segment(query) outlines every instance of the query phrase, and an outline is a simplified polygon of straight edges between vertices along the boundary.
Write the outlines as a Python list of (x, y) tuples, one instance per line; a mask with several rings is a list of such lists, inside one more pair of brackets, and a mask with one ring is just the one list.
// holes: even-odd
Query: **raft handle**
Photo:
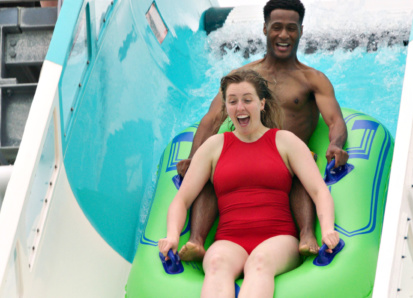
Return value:
[(172, 177), (172, 180), (176, 188), (179, 190), (180, 187), (182, 183), (183, 179), (183, 177), (179, 175), (176, 175)]
[(183, 266), (179, 257), (178, 252), (174, 255), (172, 250), (169, 250), (168, 253), (169, 260), (165, 260), (165, 258), (161, 252), (159, 252), (159, 256), (161, 260), (163, 266), (166, 273), (171, 274), (178, 274), (183, 272), (184, 270)]
[(339, 242), (335, 248), (334, 248), (332, 253), (330, 253), (326, 252), (327, 247), (328, 248), (326, 244), (323, 244), (319, 251), (318, 256), (314, 259), (313, 264), (317, 266), (324, 266), (329, 265), (337, 254), (342, 250), (345, 245), (344, 241), (340, 238)]
[(329, 185), (335, 184), (343, 178), (354, 169), (354, 165), (352, 165), (348, 163), (335, 169), (334, 168), (335, 162), (334, 158), (326, 167), (325, 173), (325, 177), (324, 179), (326, 184)]

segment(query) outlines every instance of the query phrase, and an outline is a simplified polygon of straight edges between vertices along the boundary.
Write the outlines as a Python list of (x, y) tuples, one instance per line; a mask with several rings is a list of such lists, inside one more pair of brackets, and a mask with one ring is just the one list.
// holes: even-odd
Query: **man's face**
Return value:
[(278, 59), (285, 59), (295, 57), (298, 47), (300, 37), (301, 37), (303, 28), (299, 21), (299, 15), (296, 11), (280, 9), (276, 9), (271, 12), (269, 21), (264, 24), (264, 33), (267, 37), (267, 54), (271, 55)]

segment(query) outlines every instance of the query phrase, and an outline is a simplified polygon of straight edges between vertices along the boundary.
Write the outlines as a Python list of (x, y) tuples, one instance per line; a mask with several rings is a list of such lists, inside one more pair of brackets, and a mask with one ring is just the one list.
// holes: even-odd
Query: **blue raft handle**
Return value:
[(178, 252), (174, 255), (172, 250), (169, 250), (168, 253), (169, 260), (165, 260), (165, 258), (161, 252), (159, 252), (159, 256), (161, 260), (163, 266), (166, 273), (171, 274), (178, 274), (183, 272), (184, 270), (183, 266), (179, 257)]
[(335, 169), (334, 168), (335, 162), (334, 158), (326, 167), (324, 180), (327, 185), (331, 185), (334, 184), (339, 181), (354, 169), (354, 166), (350, 164), (346, 163), (346, 164)]
[(327, 248), (328, 249), (327, 245), (323, 244), (319, 251), (318, 256), (314, 259), (313, 264), (317, 266), (325, 266), (329, 265), (337, 254), (342, 250), (345, 245), (344, 241), (340, 238), (339, 242), (335, 248), (334, 248), (332, 253), (325, 252)]
[(180, 187), (182, 183), (183, 179), (183, 177), (179, 175), (174, 175), (176, 176), (173, 176), (172, 180), (176, 188), (179, 190)]

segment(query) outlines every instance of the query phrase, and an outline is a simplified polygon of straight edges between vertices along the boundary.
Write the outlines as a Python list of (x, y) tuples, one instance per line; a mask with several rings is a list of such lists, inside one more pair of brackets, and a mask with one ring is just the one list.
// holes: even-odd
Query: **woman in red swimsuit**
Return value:
[(224, 109), (233, 122), (235, 131), (212, 136), (196, 152), (183, 182), (168, 211), (167, 228), (167, 238), (159, 240), (159, 249), (166, 256), (170, 248), (176, 253), (180, 233), (184, 225), (188, 209), (209, 178), (213, 182), (218, 201), (218, 207), (220, 216), (215, 241), (207, 251), (203, 261), (205, 276), (201, 297), (234, 297), (234, 280), (244, 272), (244, 280), (238, 297), (272, 297), (274, 290), (274, 276), (291, 270), (299, 264), (297, 232), (289, 207), (289, 194), (292, 176), (297, 175), (315, 203), (322, 233), (322, 242), (328, 245), (331, 251), (339, 242), (339, 235), (334, 229), (334, 203), (307, 146), (293, 133), (267, 127), (280, 127), (281, 119), (280, 108), (268, 88), (266, 80), (253, 70), (246, 70), (233, 73), (221, 79), (221, 90), (224, 101)]

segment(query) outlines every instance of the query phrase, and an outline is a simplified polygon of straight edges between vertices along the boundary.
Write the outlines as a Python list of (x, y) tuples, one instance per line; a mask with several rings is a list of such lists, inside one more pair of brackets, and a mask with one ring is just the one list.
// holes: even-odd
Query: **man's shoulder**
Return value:
[(319, 89), (316, 87), (321, 87), (325, 85), (331, 85), (330, 81), (326, 75), (321, 71), (306, 65), (302, 64), (301, 70), (303, 75), (304, 75), (305, 79), (311, 88), (312, 89)]
[(259, 59), (259, 60), (254, 61), (242, 66), (238, 68), (233, 70), (232, 72), (238, 71), (241, 70), (254, 70), (258, 72), (260, 72), (260, 70), (262, 63), (261, 63), (263, 59)]
[(321, 71), (307, 65), (303, 64), (302, 63), (300, 68), (302, 72), (306, 77), (306, 78), (310, 80), (313, 79), (318, 79), (322, 78), (327, 79), (327, 76)]

